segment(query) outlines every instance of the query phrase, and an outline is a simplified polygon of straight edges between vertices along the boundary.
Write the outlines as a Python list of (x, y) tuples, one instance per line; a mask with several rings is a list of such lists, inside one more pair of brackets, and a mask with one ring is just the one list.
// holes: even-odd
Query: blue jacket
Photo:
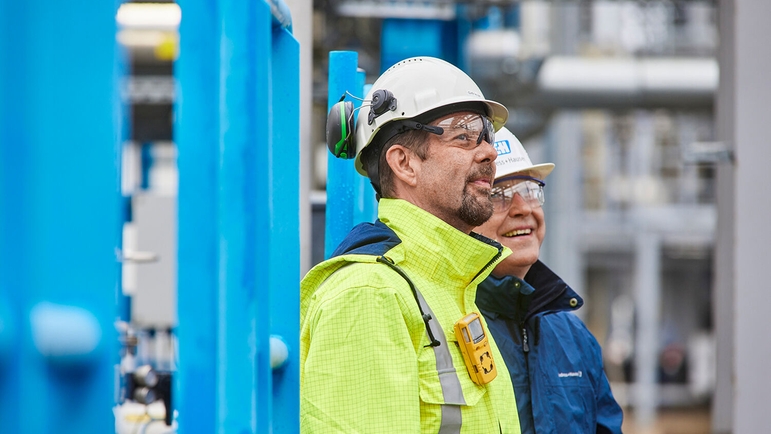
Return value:
[(555, 434), (582, 433), (621, 433), (622, 410), (612, 395), (603, 367), (600, 345), (582, 321), (572, 313), (583, 305), (583, 300), (561, 279), (539, 260), (531, 268), (523, 281), (511, 275), (501, 279), (491, 275), (478, 288), (477, 303), (504, 358), (514, 386), (522, 433)]

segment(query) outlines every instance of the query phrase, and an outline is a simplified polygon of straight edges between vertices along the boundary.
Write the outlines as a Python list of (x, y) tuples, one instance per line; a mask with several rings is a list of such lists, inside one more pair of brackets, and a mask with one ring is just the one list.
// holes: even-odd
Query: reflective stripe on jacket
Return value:
[(455, 321), (477, 309), (475, 302), (477, 285), (509, 251), (484, 237), (466, 235), (432, 215), (402, 200), (382, 199), (379, 204), (379, 222), (355, 227), (332, 258), (314, 267), (301, 282), (301, 433), (440, 433), (445, 404), (460, 404), (446, 402), (437, 366), (436, 353), (429, 343), (418, 305), (407, 281), (390, 267), (376, 261), (380, 255), (387, 257), (402, 269), (420, 292), (441, 328), (460, 384), (464, 405), (460, 405), (461, 433), (519, 433), (519, 425), (512, 385), (497, 347), (491, 342), (494, 359), (499, 362), (498, 375), (491, 383), (481, 386), (474, 384), (467, 373), (453, 330)]
[(561, 279), (539, 260), (531, 268), (523, 280), (510, 276), (500, 279), (490, 275), (478, 288), (477, 302), (503, 355), (515, 388), (522, 434), (621, 433), (623, 413), (613, 396), (604, 371), (600, 345), (582, 321), (572, 313), (583, 305), (583, 300)]

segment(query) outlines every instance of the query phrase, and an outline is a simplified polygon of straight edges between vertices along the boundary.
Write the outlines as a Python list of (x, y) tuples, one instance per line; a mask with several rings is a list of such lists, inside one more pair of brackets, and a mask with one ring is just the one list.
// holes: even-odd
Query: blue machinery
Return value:
[[(175, 131), (179, 154), (178, 318), (179, 358), (174, 401), (181, 433), (298, 432), (299, 394), (298, 345), (299, 223), (299, 45), (291, 33), (291, 18), (281, 0), (243, 2), (234, 0), (204, 1), (179, 1), (184, 13), (179, 60), (175, 67), (178, 84)], [(115, 43), (117, 2), (94, 0), (73, 3), (33, 0), (21, 2), (0, 2), (0, 433), (107, 433), (114, 430), (115, 368), (119, 354), (114, 322), (118, 315), (120, 229), (123, 221), (120, 191), (119, 150), (125, 134), (118, 86), (122, 62)], [(271, 357), (271, 346), (289, 351), (281, 368)]]

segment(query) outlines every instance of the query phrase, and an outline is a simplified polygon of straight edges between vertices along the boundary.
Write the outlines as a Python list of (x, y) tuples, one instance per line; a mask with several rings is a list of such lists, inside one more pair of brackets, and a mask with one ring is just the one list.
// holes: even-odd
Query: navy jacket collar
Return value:
[(499, 316), (521, 323), (533, 315), (546, 311), (573, 310), (580, 308), (583, 304), (583, 299), (557, 275), (539, 260), (530, 269), (526, 275), (524, 281), (514, 276), (500, 278), (490, 275), (479, 287), (476, 300), (478, 307), (494, 317)]

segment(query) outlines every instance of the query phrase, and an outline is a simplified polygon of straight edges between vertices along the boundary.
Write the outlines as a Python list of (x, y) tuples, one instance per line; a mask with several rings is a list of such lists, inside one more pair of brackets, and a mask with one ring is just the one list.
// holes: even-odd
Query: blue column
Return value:
[(255, 267), (266, 244), (257, 245), (258, 235), (268, 235), (266, 200), (268, 175), (260, 172), (259, 160), (266, 157), (265, 147), (270, 138), (269, 112), (267, 108), (269, 91), (266, 68), (258, 66), (258, 55), (263, 63), (270, 51), (270, 16), (261, 13), (264, 2), (245, 2), (238, 0), (221, 0), (216, 4), (220, 18), (219, 141), (220, 157), (218, 177), (219, 191), (218, 214), (219, 270), (217, 366), (217, 395), (218, 431), (226, 433), (257, 433), (256, 379), (259, 375), (257, 363), (257, 327), (264, 322), (256, 317), (258, 302), (266, 299), (263, 279), (258, 283), (256, 279), (263, 277)]
[(114, 326), (118, 277), (115, 251), (119, 243), (121, 218), (118, 167), (119, 114), (115, 33), (116, 2), (97, 0), (70, 2), (33, 0), (0, 3), (0, 317), (0, 419), (3, 432), (44, 433), (102, 433), (114, 431), (114, 365), (119, 347)]
[[(325, 258), (329, 257), (334, 250), (353, 226), (353, 213), (355, 178), (356, 174), (352, 160), (339, 159), (327, 152), (327, 192), (325, 234)], [(357, 77), (358, 53), (349, 51), (331, 51), (329, 55), (328, 112), (346, 91), (358, 96), (361, 86), (357, 87), (358, 81)], [(350, 95), (345, 98), (350, 99)]]
[[(285, 29), (278, 28), (273, 30), (272, 66), (272, 111), (273, 115), (272, 144), (265, 169), (270, 175), (271, 200), (269, 261), (264, 273), (269, 276), (270, 300), (270, 329), (272, 334), (280, 336), (288, 347), (289, 357), (285, 364), (273, 372), (273, 397), (272, 432), (278, 434), (299, 433), (299, 290), (300, 269), (299, 264), (300, 241), (299, 236), (299, 156), (301, 151), (299, 131), (300, 77), (300, 48), (296, 39)], [(266, 351), (265, 342), (261, 340), (260, 351)], [(260, 393), (266, 393), (262, 385), (258, 384)], [(266, 306), (263, 311), (257, 315), (265, 315)]]
[(217, 323), (217, 291), (219, 282), (218, 187), (219, 145), (219, 24), (215, 0), (179, 0), (184, 15), (180, 25), (180, 52), (173, 69), (177, 83), (174, 132), (178, 153), (179, 184), (178, 197), (178, 287), (177, 296), (178, 324), (177, 331), (179, 354), (178, 368), (175, 377), (174, 406), (178, 411), (179, 434), (215, 433), (217, 425), (216, 399)]

